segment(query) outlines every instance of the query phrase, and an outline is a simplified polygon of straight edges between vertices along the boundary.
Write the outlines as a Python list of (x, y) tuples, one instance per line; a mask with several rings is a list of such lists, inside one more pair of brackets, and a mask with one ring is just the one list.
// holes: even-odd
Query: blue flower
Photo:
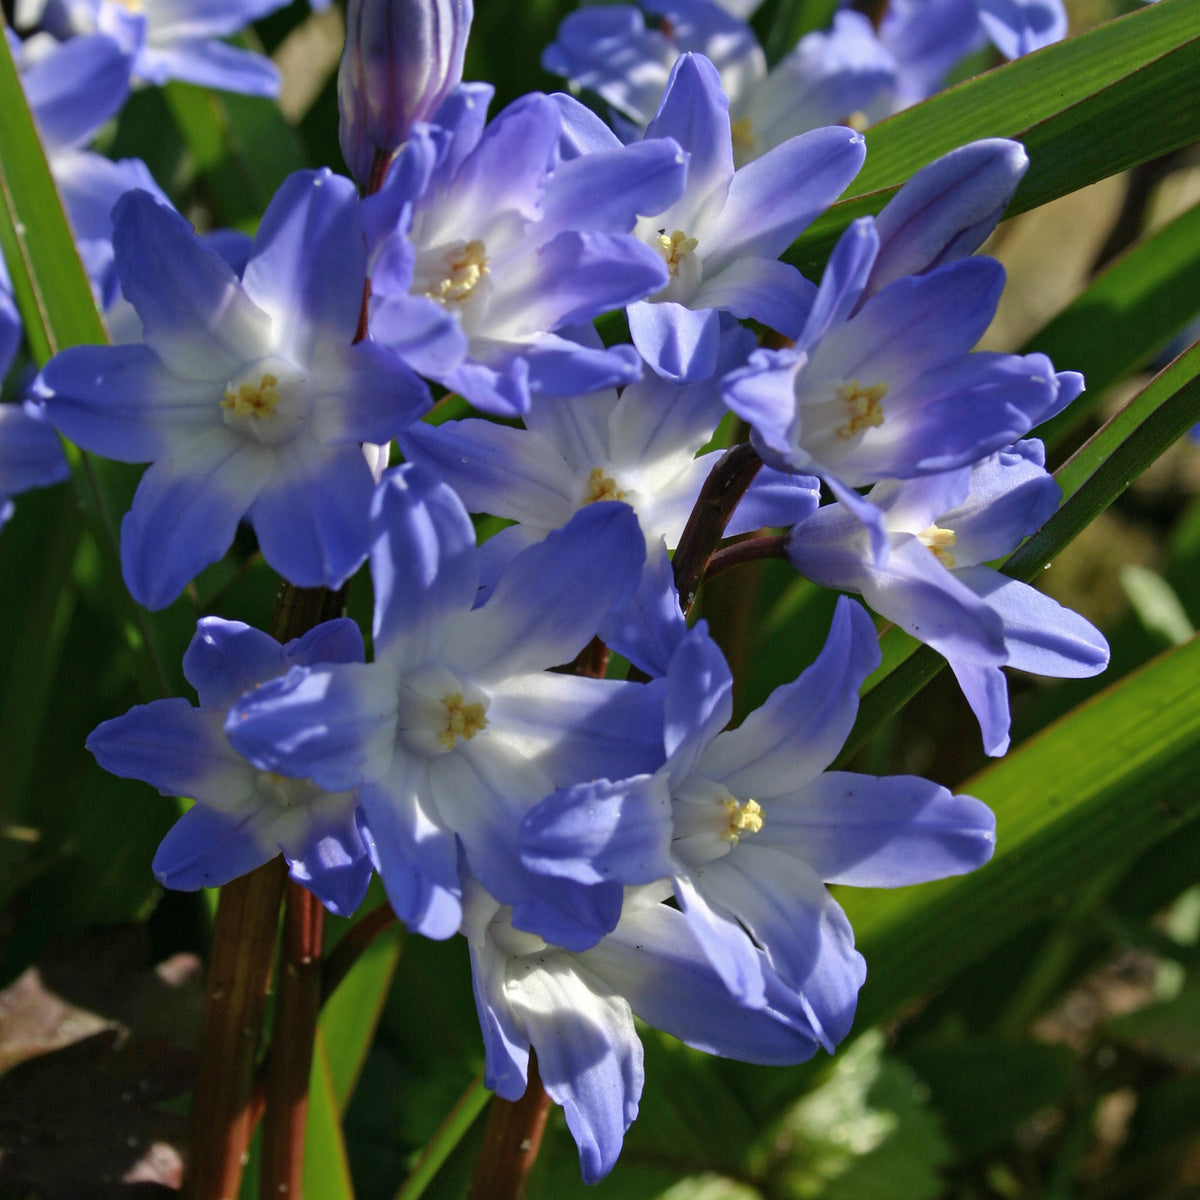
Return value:
[(293, 174), (267, 208), (241, 281), (218, 253), (203, 246), (183, 219), (140, 191), (124, 196), (116, 210), (114, 243), (122, 290), (144, 323), (145, 345), (72, 348), (54, 357), (35, 387), (57, 427), (84, 448), (123, 461), (151, 461), (122, 525), (122, 568), (130, 592), (147, 607), (160, 609), (230, 546), (239, 519), (252, 521), (266, 561), (297, 586), (338, 586), (363, 563), (368, 547), (368, 513), (375, 481), (359, 443), (385, 443), (428, 405), (428, 391), (413, 374), (369, 341), (353, 345), (365, 282), (365, 252), (355, 190), (350, 182), (324, 171)]
[(577, 785), (551, 795), (524, 820), (520, 846), (527, 868), (596, 889), (669, 879), (692, 934), (732, 993), (745, 1005), (775, 1007), (779, 991), (794, 993), (802, 1027), (830, 1051), (850, 1027), (865, 969), (846, 916), (824, 885), (898, 886), (965, 872), (988, 860), (994, 845), (994, 818), (984, 804), (913, 776), (875, 777), (827, 770), (855, 722), (859, 686), (881, 660), (873, 624), (860, 606), (845, 598), (839, 601), (829, 639), (815, 662), (792, 683), (779, 688), (735, 730), (722, 732), (732, 713), (732, 678), (721, 654), (699, 625), (679, 647), (667, 678), (664, 767), (649, 775)]
[(115, 0), (19, 0), (17, 18), (19, 27), (37, 24), (62, 39), (99, 32), (115, 40), (131, 59), (134, 78), (157, 86), (174, 79), (235, 92), (272, 97), (279, 92), (280, 74), (269, 58), (230, 45), (220, 40), (281, 6), (282, 0), (143, 0), (135, 6)]
[(627, 505), (591, 504), (557, 532), (517, 555), (499, 577), (486, 603), (475, 608), (480, 570), (473, 528), (458, 496), (426, 468), (408, 464), (386, 475), (375, 504), (377, 535), (370, 562), (376, 597), (373, 663), (293, 670), (234, 705), (226, 726), (233, 744), (261, 769), (302, 777), (332, 791), (356, 787), (378, 852), (380, 873), (397, 916), (426, 936), (445, 938), (457, 931), (462, 916), (457, 844), (474, 874), (500, 902), (520, 905), (533, 883), (515, 851), (520, 819), (543, 795), (569, 782), (653, 767), (661, 757), (661, 693), (653, 686), (571, 676), (547, 670), (570, 660), (589, 642), (606, 613), (633, 593), (644, 556), (644, 540)]
[(878, 540), (855, 513), (836, 503), (821, 509), (790, 531), (787, 554), (796, 569), (822, 586), (859, 593), (875, 610), (945, 656), (980, 724), (987, 754), (1003, 755), (1009, 744), (1009, 707), (1002, 665), (1055, 677), (1086, 677), (1106, 669), (1110, 652), (1102, 634), (1083, 618), (1028, 585), (984, 565), (1011, 552), (1056, 510), (1062, 493), (1044, 467), (1044, 451), (1039, 441), (1027, 440), (992, 455), (974, 466), (904, 483), (889, 480), (876, 485), (866, 497), (871, 519), (887, 543), (882, 560), (872, 543)]
[[(585, 952), (571, 953), (512, 926), (512, 913), (468, 879), (463, 926), (470, 948), (474, 991), (486, 1052), (485, 1084), (506, 1100), (518, 1100), (525, 1091), (530, 1051), (536, 1051), (540, 1077), (548, 1095), (563, 1107), (568, 1127), (577, 1142), (583, 1181), (593, 1184), (613, 1168), (626, 1130), (636, 1117), (644, 1078), (642, 1049), (633, 1020), (635, 1015), (700, 1050), (749, 1062), (783, 1065), (810, 1059), (818, 1045), (793, 996), (775, 982), (763, 1004), (750, 1008), (729, 992), (683, 915), (661, 903), (659, 889), (629, 889), (619, 922), (609, 935)], [(763, 957), (737, 929), (751, 956)]]
[(285, 645), (244, 624), (211, 617), (201, 621), (183, 660), (184, 674), (200, 695), (198, 709), (182, 698), (154, 701), (98, 726), (86, 743), (103, 768), (119, 776), (145, 780), (165, 794), (192, 797), (197, 803), (168, 831), (152, 863), (156, 877), (166, 886), (183, 890), (221, 885), (283, 853), (292, 878), (306, 886), (334, 912), (346, 916), (360, 905), (372, 874), (368, 846), (360, 833), (354, 792), (327, 792), (305, 780), (256, 770), (232, 748), (222, 729), (228, 709), (240, 695), (298, 665), (363, 661), (362, 636), (352, 620), (329, 621)]
[(687, 54), (677, 61), (658, 113), (647, 129), (647, 138), (674, 138), (689, 155), (684, 195), (657, 215), (640, 217), (634, 232), (661, 255), (670, 272), (667, 285), (627, 309), (632, 339), (640, 354), (656, 372), (677, 382), (710, 378), (716, 367), (722, 312), (754, 319), (790, 337), (799, 333), (813, 299), (813, 288), (794, 267), (778, 261), (778, 256), (842, 191), (859, 170), (866, 154), (862, 137), (849, 129), (831, 126), (793, 138), (735, 172), (728, 107), (716, 68), (703, 56)]
[(587, 321), (662, 287), (668, 275), (661, 258), (629, 233), (639, 212), (657, 212), (677, 196), (683, 183), (684, 159), (674, 141), (660, 140), (623, 148), (614, 136), (584, 153), (570, 142), (558, 101), (537, 93), (521, 97), (483, 127), (489, 88), (463, 86), (440, 108), (435, 125), (415, 125), (380, 192), (364, 203), (372, 248), (370, 328), (374, 336), (419, 370), (492, 414), (520, 415), (532, 394), (573, 395), (629, 381), (640, 375), (640, 363), (630, 346), (602, 347)]

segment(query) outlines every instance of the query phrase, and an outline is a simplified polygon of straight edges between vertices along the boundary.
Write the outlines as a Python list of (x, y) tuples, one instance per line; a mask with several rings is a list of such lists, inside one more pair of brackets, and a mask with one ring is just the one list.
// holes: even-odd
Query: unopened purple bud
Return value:
[(450, 92), (461, 82), (466, 42), (473, 14), (472, 0), (349, 0), (347, 7), (347, 35), (338, 77), (339, 141), (348, 166), (362, 187), (367, 188), (377, 161), (384, 165), (407, 138), (413, 122), (430, 119)]

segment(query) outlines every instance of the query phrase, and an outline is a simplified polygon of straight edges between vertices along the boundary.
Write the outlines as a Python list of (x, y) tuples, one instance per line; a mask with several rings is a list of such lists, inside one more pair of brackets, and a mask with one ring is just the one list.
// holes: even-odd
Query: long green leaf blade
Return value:
[(917, 994), (936, 987), (1016, 933), (1054, 911), (1056, 905), (1087, 886), (1100, 871), (1112, 872), (1200, 816), (1200, 790), (1195, 787), (1196, 764), (1200, 761), (1200, 639), (1193, 638), (1130, 675), (969, 781), (962, 789), (990, 804), (998, 816), (998, 848), (993, 862), (973, 874), (905, 891), (841, 894), (871, 968), (859, 1013), (863, 1024), (885, 1019)]

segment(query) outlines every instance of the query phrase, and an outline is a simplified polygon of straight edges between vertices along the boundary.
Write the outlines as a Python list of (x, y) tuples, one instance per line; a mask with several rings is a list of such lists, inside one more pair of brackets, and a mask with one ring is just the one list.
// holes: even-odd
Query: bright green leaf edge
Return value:
[(20, 82), (6, 37), (0, 37), (0, 154), (0, 240), (31, 347), (39, 365), (63, 347), (78, 343), (102, 344), (109, 340), (98, 312)]
[[(1004, 573), (1027, 582), (1036, 578), (1043, 568), (1170, 446), (1200, 419), (1200, 346), (1198, 342), (1163, 370), (1062, 466), (1055, 477), (1064, 493), (1065, 502), (1041, 530), (1026, 541), (1002, 566)], [(883, 662), (867, 680), (856, 724), (837, 762), (844, 763), (876, 730), (945, 666), (945, 659), (894, 626), (881, 639)]]
[(1200, 815), (1200, 791), (1195, 786), (1195, 767), (1200, 758), (1200, 638), (1161, 654), (966, 783), (963, 789), (989, 804), (997, 813), (998, 847), (993, 861), (973, 874), (898, 892), (840, 892), (870, 967), (858, 1014), (863, 1025), (887, 1019), (916, 994), (935, 989), (1016, 933), (1067, 905), (1093, 878), (1133, 859)]
[(1032, 164), (1006, 215), (1011, 216), (1200, 139), (1200, 44), (1194, 0), (1163, 0), (1006, 65), (945, 91), (867, 130), (868, 161), (842, 201), (820, 217), (783, 257), (811, 276), (819, 271), (841, 231), (856, 217), (878, 212), (900, 184), (922, 166), (959, 145), (984, 137), (1009, 137), (1024, 142)]

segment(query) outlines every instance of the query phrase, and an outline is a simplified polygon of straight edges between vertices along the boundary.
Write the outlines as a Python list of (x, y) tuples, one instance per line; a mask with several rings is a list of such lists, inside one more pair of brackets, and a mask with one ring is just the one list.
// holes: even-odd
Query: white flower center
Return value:
[(624, 500), (627, 493), (621, 489), (615, 480), (600, 467), (593, 467), (589, 472), (586, 488), (581, 503), (583, 505), (606, 500)]
[(764, 826), (765, 816), (761, 805), (753, 799), (738, 800), (721, 784), (694, 777), (687, 781), (673, 797), (674, 828), (672, 849), (687, 865), (698, 866), (724, 856), (737, 846), (741, 838), (759, 833)]
[(267, 445), (273, 445), (292, 438), (308, 418), (308, 392), (306, 379), (302, 371), (293, 364), (279, 358), (269, 357), (251, 364), (225, 385), (219, 405), (226, 425)]
[(488, 695), (479, 688), (462, 681), (444, 667), (432, 664), (409, 673), (403, 680), (399, 694), (398, 717), (398, 737), (408, 750), (432, 758), (455, 750), (459, 743), (473, 738), (487, 727)]
[(851, 379), (839, 385), (835, 397), (844, 407), (846, 421), (834, 430), (838, 437), (848, 441), (866, 429), (881, 426), (884, 422), (884, 414), (880, 403), (888, 392), (887, 385), (881, 382), (867, 387), (860, 385), (857, 379)]
[(486, 248), (480, 239), (464, 242), (460, 241), (420, 255), (415, 271), (412, 291), (426, 296), (446, 306), (462, 304), (472, 297), (483, 280), (490, 273)]

